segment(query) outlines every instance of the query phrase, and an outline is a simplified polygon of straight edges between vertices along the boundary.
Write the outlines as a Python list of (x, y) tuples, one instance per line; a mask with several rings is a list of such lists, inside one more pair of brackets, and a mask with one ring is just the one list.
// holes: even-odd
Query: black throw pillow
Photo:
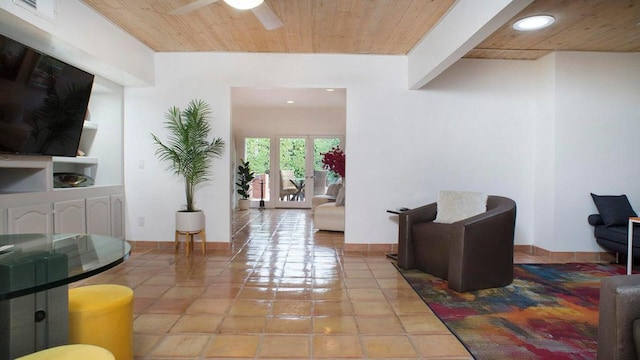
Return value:
[(628, 225), (628, 217), (636, 217), (637, 215), (631, 206), (626, 195), (613, 196), (607, 195), (602, 196), (591, 193), (594, 202), (605, 225), (606, 226), (613, 226)]

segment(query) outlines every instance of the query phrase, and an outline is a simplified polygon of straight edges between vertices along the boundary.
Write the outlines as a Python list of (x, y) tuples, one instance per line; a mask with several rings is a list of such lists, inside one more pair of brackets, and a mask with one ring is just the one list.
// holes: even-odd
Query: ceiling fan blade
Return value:
[(283, 23), (277, 15), (273, 11), (265, 1), (262, 4), (250, 10), (254, 13), (254, 14), (267, 30), (271, 30), (276, 29), (284, 25)]
[(182, 15), (200, 8), (213, 3), (217, 2), (219, 0), (197, 0), (185, 5), (177, 8), (173, 10), (168, 13), (170, 15)]

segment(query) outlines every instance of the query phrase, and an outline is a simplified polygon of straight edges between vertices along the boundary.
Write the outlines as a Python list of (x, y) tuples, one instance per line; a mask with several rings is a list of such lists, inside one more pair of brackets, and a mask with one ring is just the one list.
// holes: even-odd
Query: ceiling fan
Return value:
[[(222, 0), (227, 4), (239, 10), (251, 10), (254, 14), (267, 30), (272, 30), (283, 26), (283, 23), (264, 0)], [(185, 5), (177, 8), (168, 13), (171, 15), (182, 15), (219, 1), (220, 0), (197, 0)]]

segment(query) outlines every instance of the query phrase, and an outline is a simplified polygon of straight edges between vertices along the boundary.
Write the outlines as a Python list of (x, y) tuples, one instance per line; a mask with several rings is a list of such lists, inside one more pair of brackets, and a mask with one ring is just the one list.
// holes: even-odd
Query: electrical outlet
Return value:
[(138, 226), (143, 227), (145, 224), (145, 217), (138, 217)]

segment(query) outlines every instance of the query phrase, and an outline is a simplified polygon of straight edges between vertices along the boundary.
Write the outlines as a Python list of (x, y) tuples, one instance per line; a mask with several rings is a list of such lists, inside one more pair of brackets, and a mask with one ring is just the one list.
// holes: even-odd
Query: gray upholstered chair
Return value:
[(601, 280), (600, 294), (597, 356), (597, 360), (635, 360), (640, 358), (640, 352), (638, 348), (640, 343), (640, 274), (626, 275), (606, 277)]
[(314, 170), (314, 190), (312, 196), (325, 194), (327, 187), (327, 171), (325, 170)]
[(505, 286), (513, 282), (513, 258), (516, 203), (507, 197), (487, 196), (486, 212), (450, 224), (434, 222), (438, 211), (436, 202), (412, 210), (404, 211), (399, 214), (399, 222), (398, 267), (405, 269), (417, 269), (448, 281), (448, 287), (459, 292), (463, 292), (488, 288)]

